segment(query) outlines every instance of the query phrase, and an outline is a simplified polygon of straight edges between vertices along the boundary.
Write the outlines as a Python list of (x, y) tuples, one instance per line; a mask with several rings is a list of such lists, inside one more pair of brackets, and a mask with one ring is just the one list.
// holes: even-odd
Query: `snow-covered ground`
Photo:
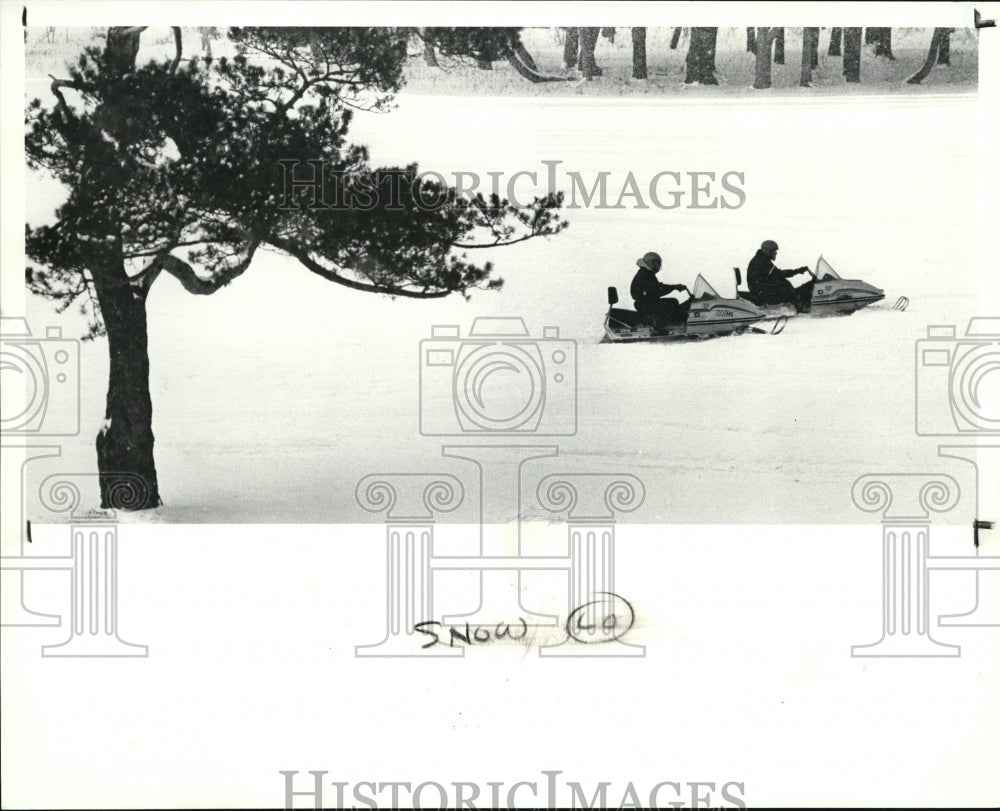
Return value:
[[(725, 172), (741, 172), (746, 202), (739, 208), (692, 210), (690, 189), (677, 209), (639, 208), (626, 196), (620, 208), (569, 208), (570, 227), (558, 236), (493, 253), (506, 285), (501, 291), (429, 302), (390, 300), (337, 288), (278, 255), (262, 255), (244, 277), (212, 297), (191, 297), (170, 277), (158, 281), (149, 300), (150, 357), (157, 461), (164, 504), (151, 519), (174, 522), (346, 522), (367, 520), (352, 496), (360, 477), (379, 470), (471, 472), (440, 454), (443, 440), (418, 433), (419, 343), (435, 324), (461, 324), (464, 336), (477, 315), (520, 315), (534, 337), (553, 324), (577, 344), (579, 431), (559, 440), (560, 458), (530, 464), (530, 476), (556, 470), (630, 472), (643, 479), (649, 496), (632, 520), (655, 522), (846, 522), (869, 519), (851, 506), (850, 484), (869, 470), (953, 467), (936, 458), (936, 444), (914, 435), (914, 343), (930, 324), (956, 324), (961, 332), (977, 307), (977, 197), (976, 96), (926, 94), (917, 105), (900, 98), (699, 100), (455, 99), (402, 93), (391, 115), (358, 114), (351, 136), (370, 145), (374, 164), (397, 165), (416, 158), (424, 170), (452, 173), (535, 171), (543, 193), (547, 161), (557, 161), (557, 186), (570, 192), (572, 171), (591, 185), (604, 170), (612, 206), (631, 172), (643, 191), (658, 172), (715, 172), (717, 181)], [(723, 294), (732, 294), (732, 266), (744, 267), (764, 237), (781, 243), (780, 265), (813, 265), (821, 252), (844, 277), (863, 278), (887, 290), (886, 304), (904, 293), (913, 301), (905, 314), (873, 308), (848, 317), (792, 321), (781, 336), (742, 336), (684, 345), (611, 346), (598, 344), (608, 285), (616, 285), (625, 299), (636, 258), (651, 249), (664, 255), (663, 279), (690, 284), (700, 272)], [(33, 462), (34, 475), (95, 469), (93, 438), (103, 416), (107, 347), (100, 341), (82, 346), (82, 429), (57, 460)], [(73, 336), (73, 321), (56, 317), (44, 301), (30, 301), (35, 327), (62, 322)], [(52, 205), (30, 186), (29, 222)], [(972, 473), (956, 462), (952, 473), (968, 484)], [(522, 177), (516, 191), (530, 195), (532, 182)]]

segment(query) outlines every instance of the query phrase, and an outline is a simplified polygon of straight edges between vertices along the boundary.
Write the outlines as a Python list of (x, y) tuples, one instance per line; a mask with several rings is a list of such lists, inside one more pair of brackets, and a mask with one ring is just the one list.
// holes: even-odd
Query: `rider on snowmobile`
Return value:
[[(748, 265), (747, 270), (747, 284), (750, 292), (761, 305), (781, 304), (788, 303), (793, 305), (798, 312), (809, 312), (816, 277), (805, 266), (792, 270), (781, 270), (774, 264), (778, 251), (778, 244), (772, 240), (765, 240)], [(798, 276), (803, 273), (809, 276)], [(795, 276), (798, 280), (792, 281)]]
[(664, 284), (655, 277), (662, 267), (661, 257), (656, 252), (649, 252), (635, 262), (639, 268), (632, 281), (630, 289), (636, 311), (647, 318), (656, 330), (672, 324), (683, 324), (687, 317), (687, 310), (691, 300), (691, 293), (685, 285)]

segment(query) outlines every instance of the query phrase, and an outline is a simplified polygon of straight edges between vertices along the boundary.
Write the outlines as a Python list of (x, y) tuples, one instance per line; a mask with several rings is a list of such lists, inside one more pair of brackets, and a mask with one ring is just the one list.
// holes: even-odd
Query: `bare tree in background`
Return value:
[(817, 27), (803, 27), (803, 42), (801, 68), (800, 85), (804, 87), (812, 87), (812, 70), (818, 66), (818, 53), (819, 33), (820, 29)]
[(943, 48), (947, 49), (952, 28), (935, 28), (931, 40), (927, 56), (923, 65), (919, 71), (908, 79), (906, 83), (913, 84), (919, 84), (931, 71), (936, 63), (941, 63), (941, 52)]
[(635, 79), (648, 79), (646, 51), (646, 36), (647, 30), (643, 27), (633, 27), (631, 31), (633, 55), (632, 58), (632, 77)]
[(587, 80), (603, 74), (602, 69), (596, 65), (595, 51), (601, 28), (589, 27), (587, 28), (567, 28), (563, 57), (564, 64), (567, 69), (579, 69)]
[(755, 75), (753, 89), (767, 89), (772, 86), (771, 65), (771, 49), (779, 28), (763, 27), (758, 27), (755, 36)]
[(847, 83), (860, 83), (862, 36), (862, 27), (850, 28), (844, 27), (843, 32), (844, 64), (843, 71)]
[(775, 64), (781, 65), (785, 64), (785, 27), (775, 29), (777, 30), (774, 41), (774, 47), (773, 60)]
[(950, 66), (950, 34), (954, 32), (954, 28), (948, 28), (940, 43), (938, 51), (938, 57), (937, 64), (941, 65)]
[(884, 57), (890, 60), (895, 60), (892, 50), (891, 41), (891, 28), (887, 27), (870, 27), (865, 29), (865, 44), (871, 44), (874, 48), (874, 55), (877, 57)]
[(718, 27), (691, 27), (690, 42), (686, 60), (687, 72), (684, 84), (719, 85), (715, 73), (715, 59)]
[(829, 56), (841, 56), (842, 52), (841, 47), (843, 28), (839, 27), (835, 27), (831, 29), (831, 36), (827, 54)]

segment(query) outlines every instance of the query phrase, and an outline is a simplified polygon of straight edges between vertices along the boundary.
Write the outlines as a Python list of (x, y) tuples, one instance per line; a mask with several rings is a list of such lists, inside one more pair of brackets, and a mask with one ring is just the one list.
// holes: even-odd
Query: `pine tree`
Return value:
[[(111, 361), (105, 420), (96, 442), (102, 507), (153, 508), (161, 502), (154, 460), (145, 298), (163, 273), (175, 276), (190, 294), (213, 294), (251, 268), (259, 250), (285, 254), (324, 279), (363, 292), (427, 299), (501, 286), (489, 262), (472, 262), (464, 250), (507, 245), (561, 231), (561, 194), (537, 198), (525, 209), (495, 196), (470, 198), (419, 176), (417, 165), (380, 170), (370, 165), (366, 148), (347, 143), (353, 108), (383, 108), (403, 84), (408, 28), (233, 28), (228, 32), (238, 54), (232, 59), (182, 61), (183, 31), (175, 27), (175, 56), (136, 64), (143, 28), (109, 28), (104, 48), (86, 48), (66, 78), (51, 82), (52, 104), (32, 100), (27, 111), (26, 154), (30, 168), (49, 171), (69, 192), (53, 224), (27, 229), (27, 288), (66, 307), (77, 301), (91, 317), (90, 338), (106, 334)], [(495, 38), (467, 33), (466, 41), (451, 46), (486, 54)], [(116, 505), (114, 491), (137, 480), (144, 485)], [(322, 190), (307, 181), (318, 171), (327, 182)]]

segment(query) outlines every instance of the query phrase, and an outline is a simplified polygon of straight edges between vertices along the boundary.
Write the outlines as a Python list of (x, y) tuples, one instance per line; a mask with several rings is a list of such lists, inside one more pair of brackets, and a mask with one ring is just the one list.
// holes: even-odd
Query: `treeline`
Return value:
[[(612, 27), (561, 28), (563, 66), (570, 74), (550, 75), (541, 70), (522, 40), (523, 28), (423, 27), (379, 29), (388, 37), (417, 46), (413, 55), (421, 55), (428, 66), (445, 68), (451, 59), (474, 64), (483, 70), (491, 70), (496, 62), (508, 62), (522, 78), (533, 83), (570, 81), (580, 77), (588, 81), (603, 75), (603, 68), (598, 64), (599, 40), (604, 38), (613, 44), (620, 30)], [(746, 52), (755, 55), (754, 89), (766, 89), (772, 87), (772, 64), (784, 65), (787, 33), (801, 42), (800, 86), (810, 87), (819, 61), (820, 40), (824, 37), (828, 57), (843, 57), (842, 74), (846, 83), (861, 83), (863, 46), (871, 46), (875, 57), (894, 61), (892, 27), (844, 27), (822, 28), (747, 27), (746, 32)], [(687, 41), (685, 85), (717, 85), (716, 53), (719, 28), (713, 27), (672, 28), (668, 48), (676, 52)], [(952, 28), (934, 28), (928, 35), (928, 50), (923, 65), (906, 80), (915, 85), (927, 77), (936, 65), (950, 65)], [(634, 26), (631, 31), (631, 79), (648, 79), (647, 50), (648, 28)], [(199, 26), (196, 30), (203, 55), (211, 59), (213, 41), (227, 38), (226, 29)], [(38, 41), (53, 45), (58, 41), (56, 27), (42, 28)], [(154, 39), (158, 44), (172, 42), (172, 34), (166, 29)], [(81, 30), (66, 28), (62, 38), (68, 43)], [(104, 29), (91, 29), (91, 36), (101, 37)], [(912, 36), (915, 29), (896, 29)]]
[[(827, 55), (843, 58), (843, 75), (846, 83), (861, 83), (861, 56), (864, 44), (872, 46), (876, 57), (895, 60), (892, 48), (893, 29), (888, 27), (837, 27), (826, 29), (805, 26), (801, 31), (801, 59), (800, 86), (812, 87), (813, 70), (818, 67), (821, 33), (828, 30)], [(521, 40), (522, 28), (478, 29), (492, 34), (484, 39), (481, 32), (478, 40), (490, 42), (490, 47), (474, 56), (479, 69), (490, 70), (496, 60), (506, 60), (526, 79), (533, 82), (568, 81), (575, 76), (544, 75)], [(669, 48), (677, 51), (684, 33), (688, 33), (685, 84), (718, 85), (715, 67), (718, 27), (673, 28)], [(614, 43), (618, 30), (614, 28), (562, 28), (564, 38), (563, 65), (570, 73), (577, 73), (588, 81), (603, 75), (603, 69), (598, 63), (598, 41), (603, 37)], [(755, 55), (754, 89), (766, 89), (772, 86), (771, 64), (785, 64), (786, 27), (747, 27), (746, 32), (746, 51)], [(469, 48), (455, 48), (455, 38), (466, 44), (460, 29), (438, 28), (417, 28), (413, 34), (421, 45), (426, 64), (439, 67), (438, 54), (455, 55)], [(950, 65), (950, 39), (954, 28), (935, 28), (929, 35), (928, 53), (922, 67), (906, 80), (912, 84), (920, 83), (936, 65)], [(648, 79), (646, 28), (632, 27), (631, 32), (632, 54), (631, 78)]]

